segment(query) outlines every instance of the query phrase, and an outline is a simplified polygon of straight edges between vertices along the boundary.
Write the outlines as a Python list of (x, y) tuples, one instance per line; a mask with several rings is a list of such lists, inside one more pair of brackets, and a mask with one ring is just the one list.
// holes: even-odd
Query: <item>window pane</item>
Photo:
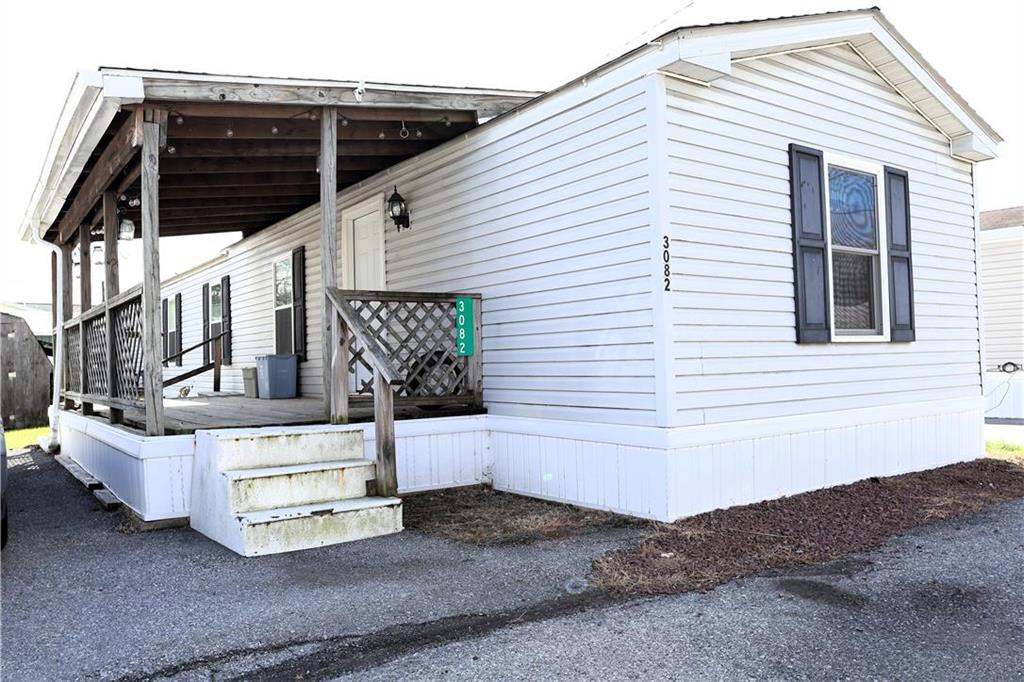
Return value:
[(831, 236), (834, 245), (873, 249), (877, 248), (877, 214), (875, 176), (832, 166), (829, 166), (829, 192)]
[(275, 263), (274, 270), (275, 307), (291, 306), (292, 302), (292, 268), (290, 259), (284, 259)]
[(275, 312), (276, 323), (275, 324), (275, 353), (280, 354), (289, 354), (293, 352), (292, 337), (292, 314), (290, 309), (280, 309)]
[(210, 285), (210, 316), (211, 320), (221, 321), (222, 317), (221, 290), (221, 286), (219, 283)]
[(834, 252), (832, 257), (834, 293), (834, 313), (836, 330), (859, 330), (876, 331), (877, 327), (875, 310), (874, 257), (840, 252)]
[(176, 311), (176, 298), (169, 298), (167, 301), (167, 309), (168, 313), (167, 318), (167, 331), (170, 332), (176, 331), (177, 312)]

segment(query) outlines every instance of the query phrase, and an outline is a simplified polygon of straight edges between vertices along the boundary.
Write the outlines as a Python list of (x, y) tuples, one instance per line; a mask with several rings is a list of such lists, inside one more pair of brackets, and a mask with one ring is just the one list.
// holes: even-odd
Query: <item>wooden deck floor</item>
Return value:
[[(269, 400), (247, 398), (241, 395), (219, 395), (178, 399), (164, 399), (166, 434), (187, 434), (199, 429), (208, 429), (292, 425), (326, 423), (323, 402), (320, 398), (304, 398)], [(458, 406), (429, 410), (395, 405), (395, 419), (407, 419), (476, 414), (484, 411)], [(371, 404), (350, 406), (350, 422), (367, 422), (373, 420), (373, 409)], [(125, 411), (125, 427), (134, 431), (144, 425), (144, 414), (140, 411)], [(105, 409), (97, 406), (96, 411), (104, 415)]]

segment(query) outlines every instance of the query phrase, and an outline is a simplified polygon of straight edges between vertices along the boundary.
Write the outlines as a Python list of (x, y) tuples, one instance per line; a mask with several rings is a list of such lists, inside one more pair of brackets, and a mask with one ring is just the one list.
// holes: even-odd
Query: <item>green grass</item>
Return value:
[(986, 441), (986, 454), (991, 457), (1014, 457), (1012, 458), (1024, 457), (1024, 445), (1021, 445), (1005, 441)]
[(24, 448), (32, 445), (36, 445), (39, 438), (48, 434), (50, 427), (39, 427), (33, 428), (23, 429), (5, 432), (6, 447), (10, 450), (14, 450)]

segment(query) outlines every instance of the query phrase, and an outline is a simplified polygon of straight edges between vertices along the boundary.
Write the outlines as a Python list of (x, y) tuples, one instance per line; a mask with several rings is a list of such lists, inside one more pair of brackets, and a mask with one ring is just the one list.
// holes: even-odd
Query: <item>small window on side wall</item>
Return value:
[(913, 292), (910, 250), (909, 191), (906, 172), (859, 160), (849, 159), (797, 145), (790, 145), (790, 161), (798, 344), (855, 341), (913, 341)]
[(293, 291), (292, 274), (292, 265), (290, 256), (286, 256), (274, 262), (273, 267), (274, 288), (275, 354), (289, 354), (294, 352), (292, 320)]

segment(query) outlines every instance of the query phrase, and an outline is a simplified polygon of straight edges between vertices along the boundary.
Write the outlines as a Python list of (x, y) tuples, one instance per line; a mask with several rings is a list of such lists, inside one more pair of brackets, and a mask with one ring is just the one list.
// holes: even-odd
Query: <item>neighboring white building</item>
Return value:
[(985, 392), (987, 400), (986, 418), (992, 420), (1013, 420), (1024, 421), (1024, 206), (1000, 209), (981, 213), (981, 229), (980, 254), (983, 300), (983, 317), (985, 348)]
[[(876, 9), (677, 29), (438, 146), (343, 187), (336, 195), (339, 285), (342, 289), (480, 293), (483, 415), (397, 423), (399, 489), (408, 490), (490, 481), (502, 490), (664, 520), (882, 475), (925, 469), (982, 455), (982, 353), (977, 266), (978, 243), (973, 164), (993, 157), (1000, 138), (946, 83)], [(301, 395), (324, 395), (321, 244), (326, 220), (315, 205), (253, 232), (206, 264), (162, 283), (172, 350), (201, 343), (215, 324), (232, 331), (222, 390), (241, 391), (241, 370), (261, 354), (302, 349)], [(399, 232), (386, 214), (387, 200), (397, 186), (408, 205), (412, 228)], [(179, 468), (187, 466), (191, 449), (217, 448), (216, 432), (195, 446), (175, 435)], [(188, 80), (187, 74), (107, 74), (142, 79), (142, 91), (160, 90), (160, 79)], [(204, 364), (186, 355), (181, 366), (164, 368), (164, 380)], [(201, 394), (212, 388), (209, 372), (190, 379)], [(309, 315), (293, 314), (296, 289)], [(187, 514), (181, 506), (152, 516)]]

